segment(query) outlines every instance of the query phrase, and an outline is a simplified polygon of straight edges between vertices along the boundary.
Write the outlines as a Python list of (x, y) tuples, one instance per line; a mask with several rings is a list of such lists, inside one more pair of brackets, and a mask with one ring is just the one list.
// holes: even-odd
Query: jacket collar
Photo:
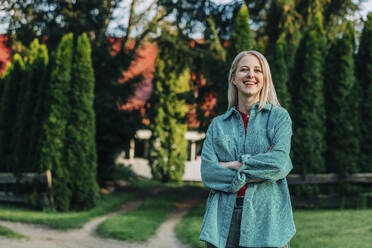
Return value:
[[(225, 120), (229, 118), (234, 112), (237, 113), (239, 113), (237, 109), (236, 110), (236, 106), (231, 107), (222, 117), (224, 121)], [(266, 103), (261, 110), (270, 110), (271, 108), (272, 104), (268, 103)], [(252, 109), (254, 112), (258, 112), (259, 102), (255, 104), (252, 108)]]

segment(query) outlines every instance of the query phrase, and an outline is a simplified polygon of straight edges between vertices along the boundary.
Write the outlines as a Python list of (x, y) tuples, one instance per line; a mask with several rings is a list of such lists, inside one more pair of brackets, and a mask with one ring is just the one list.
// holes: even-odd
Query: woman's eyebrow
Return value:
[[(243, 65), (239, 67), (240, 69), (245, 68), (249, 68), (249, 66)], [(262, 69), (261, 68), (261, 66), (254, 66), (253, 68), (257, 69), (256, 68)]]

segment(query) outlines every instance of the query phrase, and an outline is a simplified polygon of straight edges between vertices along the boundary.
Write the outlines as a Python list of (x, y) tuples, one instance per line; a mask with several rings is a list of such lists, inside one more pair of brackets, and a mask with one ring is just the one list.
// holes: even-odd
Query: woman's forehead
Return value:
[(261, 67), (260, 61), (259, 60), (256, 56), (251, 54), (246, 54), (248, 55), (243, 56), (238, 63), (238, 67), (245, 66), (254, 66)]

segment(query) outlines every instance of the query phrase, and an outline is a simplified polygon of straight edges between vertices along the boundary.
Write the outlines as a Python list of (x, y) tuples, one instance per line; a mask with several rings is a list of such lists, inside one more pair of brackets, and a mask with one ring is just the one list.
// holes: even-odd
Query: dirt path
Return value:
[(145, 243), (132, 243), (99, 237), (95, 232), (96, 227), (105, 220), (115, 215), (120, 214), (135, 208), (142, 204), (142, 201), (136, 201), (123, 205), (121, 209), (111, 214), (96, 218), (85, 224), (82, 229), (65, 231), (51, 229), (42, 225), (28, 224), (12, 222), (0, 221), (0, 225), (6, 226), (16, 232), (30, 237), (30, 240), (13, 240), (2, 237), (0, 237), (0, 247), (23, 248), (38, 248), (42, 247), (55, 248), (143, 248), (147, 247), (156, 248), (187, 248), (176, 237), (173, 230), (176, 225), (193, 204), (193, 202), (178, 204), (176, 210), (170, 214), (166, 222), (163, 223), (159, 228), (155, 236), (151, 238)]

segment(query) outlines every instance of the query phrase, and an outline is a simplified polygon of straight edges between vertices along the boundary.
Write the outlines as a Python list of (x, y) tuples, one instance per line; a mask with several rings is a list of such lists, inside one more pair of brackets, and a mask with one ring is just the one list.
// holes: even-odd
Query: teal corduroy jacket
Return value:
[[(291, 204), (286, 177), (293, 167), (289, 156), (292, 132), (292, 124), (289, 114), (284, 108), (267, 104), (259, 111), (258, 103), (251, 108), (246, 135), (244, 128), (242, 118), (236, 107), (232, 107), (224, 114), (214, 118), (207, 131), (202, 151), (201, 174), (204, 185), (211, 189), (208, 199), (200, 236), (200, 240), (208, 242), (219, 248), (224, 248), (226, 244), (235, 202), (238, 190), (244, 186), (249, 178), (262, 179), (264, 182), (254, 183), (249, 183), (245, 193), (240, 234), (240, 246), (247, 247), (281, 247), (288, 243), (295, 233), (295, 229)], [(235, 161), (242, 161), (242, 167), (238, 170), (229, 169), (219, 166), (218, 161), (224, 162)], [(273, 149), (268, 151), (273, 144)]]

